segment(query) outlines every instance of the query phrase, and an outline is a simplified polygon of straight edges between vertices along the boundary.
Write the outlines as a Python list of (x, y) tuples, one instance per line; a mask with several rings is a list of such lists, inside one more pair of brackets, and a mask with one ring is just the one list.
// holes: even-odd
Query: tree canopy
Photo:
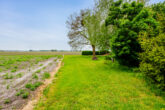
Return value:
[(151, 32), (151, 36), (158, 34), (158, 25), (157, 21), (153, 18), (152, 14), (146, 9), (145, 9), (143, 4), (142, 3), (138, 3), (134, 1), (131, 3), (123, 3), (123, 1), (121, 0), (118, 1), (113, 3), (113, 4), (110, 8), (109, 12), (109, 16), (107, 18), (106, 23), (107, 27), (108, 25), (112, 25), (115, 30), (116, 30), (115, 33), (110, 41), (111, 41), (111, 47), (113, 54), (113, 56), (120, 64), (130, 66), (138, 66), (140, 62), (139, 55), (139, 54), (142, 50), (138, 40), (138, 35), (141, 34), (139, 33), (144, 31), (146, 32), (148, 31), (149, 33), (149, 29), (153, 29), (156, 31)]

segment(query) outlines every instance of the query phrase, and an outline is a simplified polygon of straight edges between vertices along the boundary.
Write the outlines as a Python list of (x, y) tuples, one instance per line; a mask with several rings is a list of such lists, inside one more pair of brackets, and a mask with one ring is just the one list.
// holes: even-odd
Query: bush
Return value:
[[(95, 51), (96, 55), (103, 55), (109, 53), (109, 51), (96, 51), (96, 53)], [(93, 52), (91, 51), (82, 51), (82, 55), (93, 55)]]
[(142, 61), (140, 65), (140, 70), (156, 84), (159, 88), (164, 89), (165, 89), (165, 34), (162, 34), (156, 37), (152, 37), (154, 38), (147, 37), (144, 35), (141, 39), (141, 46), (144, 52), (141, 55), (141, 59)]
[(82, 51), (82, 55), (93, 55), (93, 52), (91, 51)]
[(142, 52), (139, 41), (138, 42), (138, 37), (141, 31), (142, 32), (147, 32), (148, 29), (154, 29), (154, 31), (150, 32), (154, 35), (153, 36), (157, 34), (159, 32), (158, 29), (158, 24), (156, 20), (153, 17), (150, 11), (144, 8), (143, 4), (139, 3), (137, 3), (134, 1), (131, 3), (126, 3), (124, 2), (122, 3), (123, 0), (119, 0), (119, 1), (112, 3), (112, 6), (109, 11), (109, 15), (106, 20), (106, 24), (107, 26), (112, 25), (115, 29), (115, 31), (110, 40), (111, 49), (114, 57), (121, 65), (131, 66), (134, 67), (138, 67), (140, 62), (139, 57), (139, 53)]
[(105, 60), (112, 60), (112, 57), (111, 56), (107, 56), (106, 55)]

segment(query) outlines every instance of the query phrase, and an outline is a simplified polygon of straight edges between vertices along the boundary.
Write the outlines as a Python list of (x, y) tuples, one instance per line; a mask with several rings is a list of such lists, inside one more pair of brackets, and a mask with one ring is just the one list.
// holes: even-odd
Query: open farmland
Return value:
[(81, 52), (6, 52), (0, 51), (0, 55), (81, 55)]
[(50, 73), (57, 65), (62, 56), (58, 55), (49, 55), (48, 53), (44, 55), (17, 55), (20, 53), (16, 52), (15, 51), (14, 55), (0, 55), (0, 100), (0, 109), (10, 110), (11, 109), (17, 109), (21, 108), (25, 103), (26, 105), (28, 98), (29, 100), (29, 96), (33, 95), (35, 90), (44, 82), (44, 80), (50, 77)]

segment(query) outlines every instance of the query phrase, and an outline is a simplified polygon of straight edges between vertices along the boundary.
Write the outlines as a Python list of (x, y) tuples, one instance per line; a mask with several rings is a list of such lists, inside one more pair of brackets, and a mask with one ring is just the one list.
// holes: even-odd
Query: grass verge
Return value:
[(165, 102), (164, 98), (155, 95), (148, 87), (143, 79), (136, 77), (136, 73), (132, 72), (129, 68), (123, 67), (113, 63), (106, 64), (103, 57), (99, 57), (99, 61), (92, 61), (90, 56), (65, 56), (64, 61), (64, 65), (58, 73), (57, 78), (51, 85), (44, 90), (44, 97), (40, 99), (38, 103), (35, 108), (35, 110), (165, 110)]

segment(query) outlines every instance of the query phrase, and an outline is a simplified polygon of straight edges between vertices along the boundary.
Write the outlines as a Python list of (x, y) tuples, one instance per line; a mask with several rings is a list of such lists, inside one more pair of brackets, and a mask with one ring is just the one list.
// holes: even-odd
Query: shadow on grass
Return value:
[(106, 65), (106, 69), (112, 69), (116, 71), (120, 71), (128, 73), (128, 72), (131, 73), (132, 73), (132, 75), (145, 81), (146, 83), (146, 87), (148, 87), (152, 93), (153, 93), (157, 96), (159, 96), (163, 98), (164, 101), (165, 99), (165, 91), (159, 88), (153, 83), (152, 79), (151, 79), (146, 76), (144, 76), (144, 74), (140, 72), (141, 71), (137, 68), (133, 68), (121, 65), (117, 62), (113, 62), (109, 60), (105, 60), (104, 63)]
[(133, 72), (133, 68), (121, 65), (117, 62), (113, 62), (110, 60), (105, 60), (104, 63), (109, 69), (112, 69), (116, 71), (127, 72), (133, 73), (131, 72)]
[(164, 101), (165, 99), (165, 90), (163, 90), (156, 86), (157, 85), (153, 83), (155, 82), (151, 81), (153, 80), (143, 75), (142, 79), (143, 78), (144, 81), (145, 79), (146, 84), (149, 88), (151, 92), (152, 92), (157, 96), (159, 96), (163, 98)]

